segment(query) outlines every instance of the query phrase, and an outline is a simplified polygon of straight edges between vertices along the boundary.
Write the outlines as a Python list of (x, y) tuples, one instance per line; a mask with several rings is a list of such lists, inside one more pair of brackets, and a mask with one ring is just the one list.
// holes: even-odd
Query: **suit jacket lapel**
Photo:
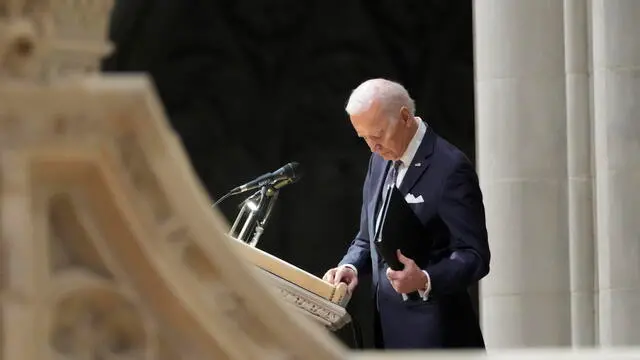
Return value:
[(408, 168), (404, 178), (399, 189), (401, 193), (405, 195), (408, 194), (413, 187), (424, 173), (426, 172), (430, 165), (430, 158), (433, 152), (436, 139), (436, 136), (431, 127), (428, 127), (424, 137), (411, 163)]

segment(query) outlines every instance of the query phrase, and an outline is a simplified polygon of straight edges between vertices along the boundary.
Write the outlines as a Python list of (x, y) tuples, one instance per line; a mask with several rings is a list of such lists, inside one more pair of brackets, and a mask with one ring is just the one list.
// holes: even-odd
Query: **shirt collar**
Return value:
[(414, 117), (415, 121), (417, 122), (418, 126), (417, 130), (400, 159), (402, 162), (401, 166), (409, 166), (412, 162), (415, 155), (425, 135), (427, 128), (425, 123), (418, 117)]

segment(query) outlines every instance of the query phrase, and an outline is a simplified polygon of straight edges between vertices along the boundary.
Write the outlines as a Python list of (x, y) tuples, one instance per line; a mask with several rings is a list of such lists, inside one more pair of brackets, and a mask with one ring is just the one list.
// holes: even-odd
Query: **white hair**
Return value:
[(384, 109), (388, 111), (392, 111), (404, 106), (408, 109), (411, 115), (415, 116), (415, 102), (410, 96), (408, 92), (401, 84), (385, 79), (378, 78), (368, 80), (362, 83), (352, 91), (345, 109), (349, 115), (356, 115), (368, 110), (376, 100), (380, 102)]

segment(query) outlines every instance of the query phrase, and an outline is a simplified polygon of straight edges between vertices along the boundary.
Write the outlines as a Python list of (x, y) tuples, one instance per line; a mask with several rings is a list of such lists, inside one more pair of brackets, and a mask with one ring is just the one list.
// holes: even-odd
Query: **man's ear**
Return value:
[(400, 112), (401, 118), (403, 122), (404, 125), (406, 125), (410, 124), (409, 120), (410, 121), (412, 117), (407, 107), (403, 106), (402, 105)]

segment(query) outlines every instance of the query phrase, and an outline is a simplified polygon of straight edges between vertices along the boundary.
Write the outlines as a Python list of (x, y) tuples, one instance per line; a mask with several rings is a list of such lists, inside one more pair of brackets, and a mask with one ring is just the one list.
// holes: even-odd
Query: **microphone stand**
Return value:
[(227, 235), (235, 239), (246, 243), (253, 247), (256, 246), (264, 230), (279, 194), (279, 190), (286, 185), (296, 182), (302, 175), (297, 162), (292, 162), (273, 172), (261, 176), (241, 186), (236, 187), (216, 201), (211, 207), (214, 207), (228, 197), (258, 188), (260, 189), (241, 203), (240, 210), (236, 218)]
[(253, 247), (257, 245), (258, 241), (264, 230), (280, 191), (271, 185), (264, 185), (256, 192), (250, 196), (241, 203), (241, 208), (228, 234), (230, 236), (246, 243)]

